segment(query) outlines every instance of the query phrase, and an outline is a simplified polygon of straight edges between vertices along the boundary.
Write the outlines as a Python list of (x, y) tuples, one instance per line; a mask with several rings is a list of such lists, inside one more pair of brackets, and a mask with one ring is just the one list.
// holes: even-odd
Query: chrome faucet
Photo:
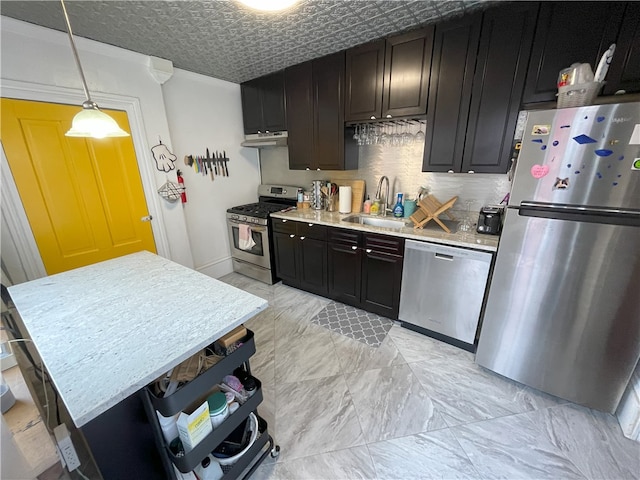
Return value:
[[(387, 176), (382, 176), (379, 181), (377, 188), (376, 194), (376, 198), (381, 200), (381, 214), (385, 217), (387, 211), (389, 195), (389, 180)], [(386, 189), (384, 197), (381, 197), (383, 181), (386, 181)], [(384, 198), (384, 201), (381, 199)]]

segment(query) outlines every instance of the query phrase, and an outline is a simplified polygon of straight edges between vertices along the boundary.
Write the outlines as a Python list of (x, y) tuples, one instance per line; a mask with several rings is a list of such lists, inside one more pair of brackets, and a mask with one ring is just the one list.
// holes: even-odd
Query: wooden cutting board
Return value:
[(363, 207), (365, 187), (365, 180), (331, 180), (332, 183), (335, 183), (339, 186), (351, 186), (352, 190), (352, 200), (351, 213), (360, 213)]

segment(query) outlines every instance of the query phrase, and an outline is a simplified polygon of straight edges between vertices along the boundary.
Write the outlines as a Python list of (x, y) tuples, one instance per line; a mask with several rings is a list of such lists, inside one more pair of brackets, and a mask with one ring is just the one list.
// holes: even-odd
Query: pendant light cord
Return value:
[(95, 108), (97, 105), (91, 100), (88, 89), (86, 81), (81, 65), (77, 50), (74, 41), (71, 27), (67, 11), (64, 2), (64, 0), (60, 0), (62, 7), (67, 27), (67, 31), (71, 45), (76, 64), (80, 75), (83, 87), (84, 92), (87, 100), (83, 103), (83, 107), (85, 107), (85, 103), (91, 105), (86, 105), (90, 108)]

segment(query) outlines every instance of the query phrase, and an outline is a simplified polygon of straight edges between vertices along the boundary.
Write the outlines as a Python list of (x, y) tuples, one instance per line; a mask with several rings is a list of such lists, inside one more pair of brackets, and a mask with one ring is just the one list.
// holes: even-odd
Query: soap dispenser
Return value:
[(393, 215), (394, 217), (398, 217), (400, 218), (404, 216), (404, 208), (402, 203), (403, 195), (402, 193), (398, 193), (397, 196), (397, 202), (393, 209)]
[(364, 203), (363, 208), (363, 210), (365, 214), (369, 214), (370, 212), (371, 207), (372, 203), (369, 195), (367, 195), (367, 199)]

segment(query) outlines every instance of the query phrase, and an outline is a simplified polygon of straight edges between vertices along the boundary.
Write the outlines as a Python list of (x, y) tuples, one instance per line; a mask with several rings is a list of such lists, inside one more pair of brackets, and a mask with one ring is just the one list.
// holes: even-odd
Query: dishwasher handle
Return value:
[(477, 260), (490, 263), (493, 255), (492, 253), (485, 251), (481, 251), (441, 244), (436, 244), (428, 242), (411, 240), (407, 239), (405, 242), (405, 259), (408, 252), (412, 250), (416, 250), (422, 252), (433, 255), (436, 259), (449, 261), (469, 259)]

